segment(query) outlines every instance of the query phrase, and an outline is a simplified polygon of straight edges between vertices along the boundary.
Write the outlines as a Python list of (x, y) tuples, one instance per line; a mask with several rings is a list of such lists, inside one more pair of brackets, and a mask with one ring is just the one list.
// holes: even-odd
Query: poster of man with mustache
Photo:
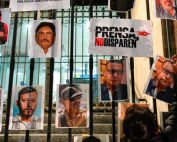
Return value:
[(43, 129), (44, 111), (44, 104), (45, 90), (45, 86), (25, 86), (27, 87), (21, 86), (14, 86), (12, 92), (11, 108), (10, 113), (9, 126), (9, 130), (32, 130)]
[(177, 10), (174, 0), (153, 0), (154, 2), (154, 11), (153, 9), (154, 13), (154, 17), (164, 19), (168, 19), (177, 20)]
[(62, 84), (58, 85), (57, 86), (56, 105), (56, 118), (55, 120), (56, 128), (71, 127), (75, 128), (80, 127), (89, 127), (89, 86), (84, 84), (74, 84), (70, 85), (70, 84)]
[(59, 57), (60, 59), (61, 55), (61, 21), (57, 20), (35, 20), (31, 21), (30, 46), (30, 50), (29, 54), (30, 58), (38, 58), (45, 57), (43, 58)]

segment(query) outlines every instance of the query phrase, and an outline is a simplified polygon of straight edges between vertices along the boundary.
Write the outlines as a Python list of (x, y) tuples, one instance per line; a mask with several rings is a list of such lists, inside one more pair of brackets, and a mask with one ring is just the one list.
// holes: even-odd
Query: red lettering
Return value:
[(100, 44), (100, 38), (95, 38), (95, 46), (99, 46)]

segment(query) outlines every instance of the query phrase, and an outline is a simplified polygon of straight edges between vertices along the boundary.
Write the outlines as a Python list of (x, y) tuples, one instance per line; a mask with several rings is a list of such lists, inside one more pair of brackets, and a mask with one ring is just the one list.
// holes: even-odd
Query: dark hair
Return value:
[(90, 136), (86, 138), (81, 142), (101, 142), (100, 139), (97, 138), (93, 136)]
[(121, 60), (108, 60), (106, 63), (106, 68), (107, 66), (110, 62), (113, 63), (121, 64), (123, 68), (123, 61)]
[(21, 95), (28, 93), (35, 92), (36, 92), (38, 98), (37, 90), (35, 88), (31, 87), (25, 87), (21, 89), (18, 93), (18, 102), (20, 102), (20, 99)]
[(149, 109), (149, 108), (143, 106), (139, 106), (135, 104), (136, 105), (133, 105), (128, 108), (127, 109), (125, 113), (125, 117), (123, 121), (123, 133), (129, 138), (134, 141), (146, 139), (156, 134), (158, 131), (160, 127), (158, 125), (156, 119), (154, 115)]
[(174, 61), (169, 60), (165, 60), (162, 64), (162, 66), (167, 63), (171, 63), (169, 64), (173, 65)]
[(54, 34), (55, 36), (56, 34), (55, 29), (55, 25), (53, 23), (47, 22), (42, 22), (37, 26), (36, 31), (36, 36), (37, 34), (37, 33), (41, 27), (47, 26), (50, 27)]

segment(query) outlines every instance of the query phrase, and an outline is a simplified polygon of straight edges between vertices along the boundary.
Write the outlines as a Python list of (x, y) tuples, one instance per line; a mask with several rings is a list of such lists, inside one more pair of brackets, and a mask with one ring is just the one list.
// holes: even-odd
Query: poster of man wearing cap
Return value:
[(0, 45), (6, 44), (7, 43), (8, 33), (8, 28), (10, 23), (10, 19), (11, 9), (7, 8), (3, 9), (0, 9)]
[(89, 125), (89, 87), (88, 85), (80, 84), (71, 84), (73, 85), (67, 84), (63, 84), (61, 85), (57, 85), (56, 111), (56, 118), (55, 120), (56, 128), (66, 127), (71, 127), (75, 128), (80, 127), (88, 127)]

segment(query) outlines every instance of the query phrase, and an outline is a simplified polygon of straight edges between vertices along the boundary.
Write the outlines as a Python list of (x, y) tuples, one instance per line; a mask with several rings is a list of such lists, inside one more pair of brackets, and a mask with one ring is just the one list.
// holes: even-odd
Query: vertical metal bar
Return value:
[(170, 28), (169, 21), (167, 18), (166, 23), (167, 37), (168, 51), (168, 57), (171, 58), (172, 56), (172, 46), (171, 39), (171, 35)]
[[(30, 60), (30, 75), (29, 86), (32, 86), (33, 84), (33, 79), (34, 69), (35, 59), (33, 58), (31, 59)], [(29, 130), (26, 130), (25, 142), (29, 142)], [(37, 20), (37, 11), (35, 11), (34, 14), (34, 20)], [(26, 61), (26, 56), (25, 58), (25, 63)]]
[[(48, 118), (48, 122), (47, 137), (47, 142), (50, 142), (51, 140), (51, 121), (52, 109), (52, 105), (53, 91), (53, 78), (54, 64), (54, 58), (51, 58), (50, 61), (50, 78), (49, 93), (49, 103)], [(53, 19), (56, 19), (56, 10), (53, 10)]]
[[(116, 136), (115, 131), (115, 102), (116, 101), (112, 100), (112, 142), (115, 142), (115, 134)], [(112, 18), (112, 11), (109, 11), (109, 18)], [(113, 55), (112, 57), (111, 55), (110, 59), (114, 59)]]
[[(150, 15), (149, 4), (149, 0), (146, 0), (146, 4), (147, 16), (147, 20), (150, 20)], [(156, 120), (157, 118), (157, 109), (156, 100), (154, 97), (153, 100), (154, 113), (156, 116)], [(154, 59), (153, 58), (149, 58), (150, 65), (150, 69), (151, 69), (152, 65), (154, 61)]]
[[(74, 0), (71, 0), (71, 40), (70, 55), (70, 84), (74, 83), (73, 82), (73, 79), (72, 81), (73, 77), (73, 54), (74, 40)], [(69, 135), (68, 133), (68, 142), (71, 142), (72, 136), (72, 130), (70, 127), (68, 130)]]
[(18, 12), (15, 13), (14, 28), (13, 35), (12, 50), (11, 55), (10, 68), (9, 83), (8, 89), (8, 93), (7, 108), (6, 118), (5, 131), (4, 138), (4, 142), (8, 142), (8, 135), (9, 119), (10, 114), (11, 98), (12, 88), (13, 80), (13, 76), (15, 61), (15, 56), (16, 40), (17, 31), (18, 19)]
[[(90, 101), (89, 99), (90, 103), (90, 135), (93, 135), (93, 56), (94, 55), (90, 54), (89, 63), (89, 71), (90, 77), (89, 75), (90, 78), (89, 87), (90, 97)], [(90, 19), (93, 18), (93, 0), (90, 0)]]

